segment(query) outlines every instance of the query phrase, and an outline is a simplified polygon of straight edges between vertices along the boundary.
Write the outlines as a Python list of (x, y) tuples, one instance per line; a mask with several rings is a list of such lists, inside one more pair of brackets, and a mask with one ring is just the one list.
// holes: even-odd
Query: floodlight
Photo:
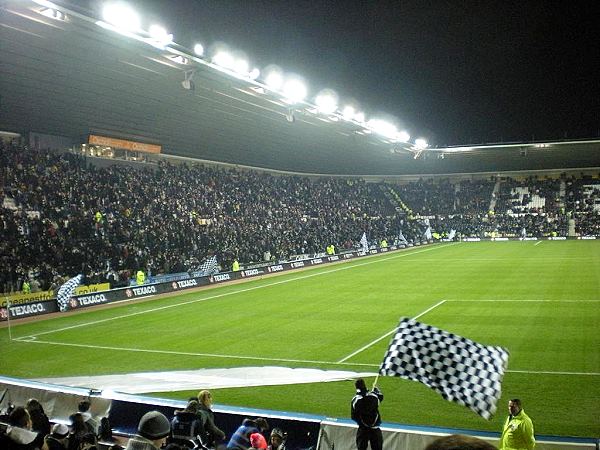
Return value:
[(248, 73), (248, 77), (253, 80), (256, 80), (260, 75), (260, 71), (259, 69), (255, 67)]
[(337, 107), (338, 98), (336, 93), (329, 89), (327, 89), (320, 92), (315, 99), (315, 103), (319, 111), (324, 114), (330, 114), (336, 111)]
[(169, 34), (162, 26), (156, 25), (151, 25), (149, 29), (149, 33), (151, 38), (151, 44), (156, 47), (162, 49), (173, 42), (173, 34)]
[(304, 83), (300, 79), (296, 78), (291, 78), (286, 80), (283, 86), (283, 93), (286, 99), (293, 103), (297, 103), (303, 101), (307, 94), (307, 89)]
[(428, 145), (427, 141), (423, 138), (419, 138), (415, 140), (415, 147), (419, 149), (424, 149), (428, 147)]
[(203, 56), (204, 52), (204, 48), (201, 43), (197, 43), (194, 47), (194, 53), (198, 56)]
[(396, 140), (400, 142), (408, 142), (410, 138), (410, 136), (408, 132), (404, 131), (401, 131), (397, 133)]
[(283, 83), (283, 78), (282, 73), (276, 70), (271, 70), (267, 75), (265, 79), (265, 84), (270, 88), (276, 91), (280, 89), (282, 87)]
[(356, 112), (354, 115), (354, 120), (359, 123), (364, 123), (365, 121), (365, 116), (364, 112)]
[(233, 69), (234, 65), (234, 60), (232, 54), (226, 51), (223, 50), (219, 51), (213, 56), (212, 61), (216, 64), (224, 68)]
[(140, 23), (141, 23), (139, 15), (128, 5), (121, 3), (112, 3), (106, 5), (103, 10), (103, 17), (106, 22), (114, 26), (117, 30), (128, 31), (136, 31), (140, 29)]
[(348, 121), (353, 120), (355, 116), (355, 108), (352, 106), (349, 105), (343, 108), (342, 114), (343, 118)]
[(238, 58), (233, 61), (233, 70), (239, 74), (247, 75), (249, 71), (249, 64), (247, 60), (242, 58)]
[(384, 120), (378, 119), (372, 119), (368, 121), (367, 126), (373, 131), (387, 138), (393, 139), (397, 134), (397, 130), (396, 126)]

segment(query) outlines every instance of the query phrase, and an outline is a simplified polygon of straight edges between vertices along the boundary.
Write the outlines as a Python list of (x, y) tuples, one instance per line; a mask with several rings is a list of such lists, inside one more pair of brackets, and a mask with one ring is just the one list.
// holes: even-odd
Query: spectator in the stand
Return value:
[(67, 426), (63, 424), (58, 423), (53, 425), (51, 430), (51, 434), (48, 434), (45, 438), (45, 443), (48, 450), (68, 450), (68, 439), (69, 431)]
[(379, 411), (379, 404), (383, 399), (383, 395), (376, 386), (369, 392), (363, 379), (357, 379), (355, 383), (356, 393), (351, 402), (351, 418), (358, 424), (358, 428), (356, 436), (356, 442), (358, 450), (366, 450), (370, 443), (371, 450), (382, 450), (383, 440), (382, 432), (380, 428), (381, 418)]
[(9, 424), (16, 428), (16, 429), (12, 431), (8, 437), (9, 450), (33, 450), (42, 448), (44, 440), (44, 434), (31, 430), (31, 419), (26, 408), (18, 406), (14, 408), (10, 413), (8, 419)]
[(204, 432), (205, 432), (205, 441), (207, 446), (212, 447), (217, 447), (219, 443), (223, 442), (226, 436), (224, 432), (216, 426), (214, 418), (214, 412), (212, 411), (213, 399), (211, 392), (207, 390), (203, 390), (198, 393), (198, 397), (197, 397), (199, 404), (198, 409), (198, 413), (201, 418)]
[(270, 440), (268, 450), (285, 450), (285, 441), (288, 435), (279, 428), (274, 428), (271, 432), (270, 436)]
[(523, 411), (521, 400), (516, 398), (509, 400), (508, 406), (509, 414), (504, 424), (500, 442), (500, 450), (532, 450), (535, 446), (534, 428), (531, 420), (527, 414)]
[(84, 442), (88, 441), (87, 436), (88, 434), (95, 435), (89, 426), (86, 424), (84, 416), (79, 412), (72, 414), (69, 418), (71, 422), (69, 438), (69, 450), (79, 450)]
[(37, 399), (31, 398), (26, 402), (26, 408), (29, 413), (31, 419), (32, 425), (32, 430), (43, 434), (44, 436), (50, 433), (51, 427), (50, 422), (47, 416), (44, 411), (43, 407)]
[(197, 444), (206, 445), (204, 438), (205, 434), (201, 419), (198, 415), (199, 404), (197, 400), (190, 400), (184, 410), (179, 411), (175, 411), (175, 415), (171, 422), (171, 434), (169, 439), (169, 443), (173, 443), (190, 448), (194, 448)]
[(251, 447), (250, 436), (254, 433), (262, 433), (269, 428), (267, 421), (263, 418), (259, 418), (253, 419), (245, 418), (240, 426), (235, 432), (227, 445), (227, 449), (246, 450)]
[(88, 400), (83, 400), (78, 403), (78, 411), (81, 415), (89, 431), (97, 435), (98, 433), (99, 423), (93, 416), (90, 412), (91, 402)]
[(138, 424), (137, 433), (127, 442), (126, 450), (159, 450), (166, 442), (166, 440), (170, 433), (170, 424), (168, 419), (161, 413), (157, 411), (150, 411), (142, 416)]
[(427, 446), (424, 450), (496, 450), (496, 447), (486, 441), (473, 437), (462, 435), (451, 435), (438, 438)]
[(257, 433), (252, 433), (250, 436), (250, 448), (255, 449), (262, 449), (266, 450), (267, 448), (267, 443), (265, 438), (261, 433), (255, 432)]
[(98, 450), (98, 444), (96, 435), (90, 432), (82, 436), (82, 437), (79, 443), (78, 450)]

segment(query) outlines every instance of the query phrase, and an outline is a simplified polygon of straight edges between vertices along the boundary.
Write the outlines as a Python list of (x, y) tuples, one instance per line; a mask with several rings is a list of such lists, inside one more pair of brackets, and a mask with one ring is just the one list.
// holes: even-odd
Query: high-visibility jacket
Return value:
[(522, 409), (517, 415), (508, 417), (505, 422), (502, 432), (500, 443), (500, 450), (531, 450), (535, 447), (534, 428), (531, 420)]

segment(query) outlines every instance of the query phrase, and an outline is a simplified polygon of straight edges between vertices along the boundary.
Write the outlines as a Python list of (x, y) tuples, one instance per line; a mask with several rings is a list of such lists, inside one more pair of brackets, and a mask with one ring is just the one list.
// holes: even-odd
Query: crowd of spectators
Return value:
[(600, 179), (594, 179), (588, 176), (582, 176), (576, 179), (571, 179), (566, 181), (565, 201), (567, 210), (570, 212), (575, 220), (575, 230), (577, 234), (584, 235), (600, 235)]
[[(193, 271), (209, 256), (216, 255), (222, 270), (229, 270), (234, 260), (247, 264), (321, 253), (331, 244), (338, 251), (359, 247), (362, 234), (366, 231), (370, 243), (394, 242), (400, 230), (410, 243), (422, 239), (427, 226), (422, 218), (430, 218), (431, 231), (444, 237), (454, 229), (459, 237), (567, 235), (569, 218), (575, 218), (578, 233), (600, 233), (600, 221), (597, 207), (598, 187), (590, 189), (588, 179), (538, 179), (533, 177), (520, 181), (511, 179), (451, 180), (447, 179), (423, 180), (391, 186), (396, 195), (389, 197), (390, 184), (368, 183), (361, 179), (317, 178), (222, 168), (199, 164), (161, 162), (157, 165), (141, 164), (136, 168), (116, 163), (103, 167), (93, 164), (97, 160), (66, 152), (61, 153), (2, 144), (0, 148), (0, 290), (7, 292), (19, 290), (26, 279), (31, 291), (54, 289), (67, 278), (83, 272), (88, 283), (110, 281), (113, 286), (125, 283), (138, 269), (153, 274)], [(544, 208), (527, 208), (533, 195), (545, 199)], [(560, 192), (561, 182), (567, 186), (562, 205)], [(522, 198), (518, 188), (527, 188), (529, 194)]]
[(484, 215), (469, 215), (437, 216), (430, 220), (431, 228), (442, 234), (448, 234), (454, 229), (459, 237), (476, 237), (480, 238), (491, 237), (529, 237), (566, 236), (568, 231), (568, 218), (564, 215), (536, 214), (514, 215), (503, 215), (488, 214)]
[(94, 167), (87, 158), (69, 153), (58, 153), (4, 145), (0, 150), (1, 183), (0, 238), (0, 285), (9, 290), (20, 288), (20, 280), (35, 280), (41, 289), (56, 287), (59, 278), (86, 272), (88, 282), (127, 280), (139, 268), (151, 273), (171, 273), (194, 269), (209, 255), (215, 254), (226, 271), (234, 259), (247, 263), (271, 259), (286, 259), (293, 255), (322, 253), (332, 243), (338, 250), (356, 247), (365, 230), (371, 242), (392, 241), (399, 227), (391, 205), (381, 194), (379, 186), (359, 180), (302, 177), (218, 168), (197, 164), (171, 164), (163, 161), (158, 166), (142, 165), (138, 170), (116, 164), (103, 168)]
[(493, 179), (487, 180), (461, 180), (457, 182), (452, 182), (448, 179), (434, 180), (428, 179), (411, 182), (393, 187), (406, 205), (410, 205), (411, 213), (419, 216), (466, 214), (477, 214), (487, 212), (489, 208), (495, 181)]
[[(496, 197), (495, 213), (502, 213), (511, 212), (514, 213), (550, 213), (554, 214), (559, 212), (560, 180), (554, 179), (542, 179), (536, 176), (532, 176), (524, 180), (517, 180), (509, 178), (502, 181)], [(541, 204), (536, 204), (532, 200), (536, 197), (541, 200)]]

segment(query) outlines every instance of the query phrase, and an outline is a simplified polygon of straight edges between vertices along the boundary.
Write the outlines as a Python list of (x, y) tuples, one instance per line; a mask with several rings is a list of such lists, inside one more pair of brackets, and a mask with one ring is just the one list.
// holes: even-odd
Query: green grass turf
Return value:
[[(539, 434), (600, 437), (600, 313), (600, 241), (545, 241), (445, 244), (379, 256), (151, 301), (56, 318), (35, 323), (14, 324), (13, 337), (49, 332), (36, 337), (38, 343), (8, 340), (7, 328), (0, 329), (0, 374), (28, 378), (192, 369), (214, 367), (267, 366), (273, 365), (376, 372), (389, 342), (388, 336), (339, 365), (335, 363), (394, 329), (400, 317), (422, 315), (419, 320), (486, 344), (505, 346), (511, 353), (498, 414), (488, 422), (466, 408), (443, 400), (438, 394), (415, 382), (385, 376), (378, 381), (386, 396), (381, 409), (384, 421), (393, 422), (500, 431), (509, 398), (520, 397)], [(226, 389), (213, 392), (218, 404), (314, 413), (335, 417), (349, 417), (349, 400), (354, 392), (352, 381), (313, 384)], [(172, 392), (154, 396), (184, 399), (197, 392)], [(180, 306), (143, 313), (151, 309), (175, 304)], [(89, 347), (62, 346), (58, 343), (78, 343)], [(131, 348), (157, 351), (152, 353), (135, 352)], [(225, 355), (234, 357), (205, 356), (199, 354)], [(63, 329), (80, 323), (86, 326)], [(238, 355), (256, 359), (237, 359)]]

